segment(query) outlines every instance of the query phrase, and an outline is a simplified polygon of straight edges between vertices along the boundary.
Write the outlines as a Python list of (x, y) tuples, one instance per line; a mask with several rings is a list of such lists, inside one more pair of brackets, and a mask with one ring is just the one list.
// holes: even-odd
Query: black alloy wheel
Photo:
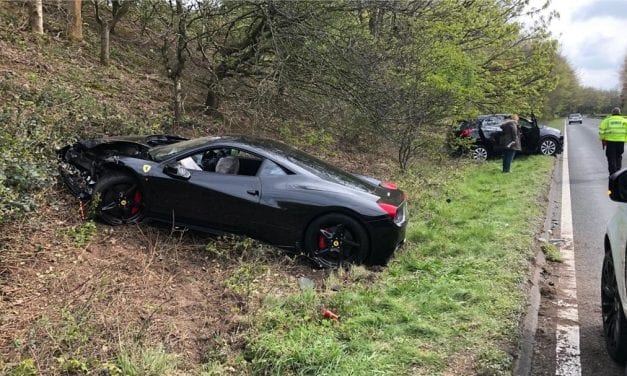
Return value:
[(315, 219), (308, 228), (305, 234), (305, 249), (308, 255), (319, 267), (326, 268), (338, 268), (344, 263), (363, 263), (369, 255), (369, 241), (367, 233), (361, 224), (351, 217), (341, 214), (328, 214)]
[(553, 155), (556, 153), (557, 149), (557, 142), (552, 138), (546, 138), (540, 141), (540, 152), (544, 155)]
[(471, 150), (471, 158), (476, 161), (484, 161), (488, 159), (489, 153), (486, 147), (482, 146), (473, 146)]
[(96, 207), (98, 217), (108, 224), (113, 225), (118, 225), (130, 223), (135, 223), (141, 220), (143, 216), (143, 195), (137, 182), (134, 178), (124, 173), (118, 172), (112, 172), (100, 178), (95, 187), (95, 192), (99, 194), (99, 201)]
[(603, 263), (601, 286), (602, 314), (603, 328), (606, 346), (608, 352), (611, 358), (620, 363), (624, 363), (627, 358), (627, 321), (624, 314), (618, 290), (613, 260), (611, 252), (607, 251), (604, 258)]

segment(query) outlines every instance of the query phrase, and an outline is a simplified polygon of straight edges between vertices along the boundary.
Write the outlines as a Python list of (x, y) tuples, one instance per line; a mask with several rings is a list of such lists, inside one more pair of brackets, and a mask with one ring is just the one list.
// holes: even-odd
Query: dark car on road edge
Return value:
[(627, 276), (625, 265), (627, 244), (627, 233), (626, 229), (627, 219), (627, 175), (627, 169), (622, 169), (609, 177), (609, 195), (612, 200), (620, 203), (616, 208), (614, 214), (607, 225), (604, 241), (605, 252), (601, 274), (601, 312), (603, 327), (603, 332), (607, 351), (612, 359), (622, 364), (627, 360), (627, 292), (626, 284)]
[(372, 264), (385, 264), (393, 252), (404, 241), (407, 222), (406, 194), (393, 183), (380, 181), (366, 176), (351, 174), (285, 144), (272, 140), (240, 136), (206, 137), (188, 140), (177, 136), (154, 135), (149, 136), (115, 137), (81, 140), (60, 150), (60, 172), (65, 183), (77, 197), (85, 201), (97, 195), (96, 215), (107, 224), (118, 225), (148, 219), (219, 234), (225, 232), (246, 235), (284, 249), (302, 251), (320, 266), (335, 267), (344, 262)]
[[(491, 114), (487, 115), (482, 115), (472, 120), (461, 121), (458, 128), (454, 132), (454, 137), (467, 143), (471, 153), (472, 158), (476, 160), (485, 160), (490, 157), (502, 154), (504, 149), (499, 142), (502, 132), (500, 125), (509, 118), (509, 114)], [(561, 153), (563, 148), (563, 136), (560, 130), (554, 128), (539, 124), (533, 115), (530, 119), (521, 116), (519, 120), (519, 125), (521, 132), (521, 139), (522, 153), (530, 154), (537, 153), (545, 155), (555, 155)], [(459, 143), (454, 147), (459, 149)]]

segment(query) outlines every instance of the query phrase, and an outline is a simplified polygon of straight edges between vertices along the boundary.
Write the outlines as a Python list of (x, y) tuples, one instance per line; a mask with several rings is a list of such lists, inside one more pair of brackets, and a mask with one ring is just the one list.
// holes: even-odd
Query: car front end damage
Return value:
[(109, 137), (79, 140), (75, 143), (61, 148), (58, 153), (60, 159), (59, 170), (62, 180), (75, 196), (83, 200), (89, 199), (94, 194), (94, 187), (103, 170), (109, 166), (117, 164), (120, 157), (130, 157), (145, 160), (149, 159), (148, 151), (151, 147), (179, 142), (186, 139), (178, 136), (164, 135), (152, 135), (148, 136), (116, 137)]

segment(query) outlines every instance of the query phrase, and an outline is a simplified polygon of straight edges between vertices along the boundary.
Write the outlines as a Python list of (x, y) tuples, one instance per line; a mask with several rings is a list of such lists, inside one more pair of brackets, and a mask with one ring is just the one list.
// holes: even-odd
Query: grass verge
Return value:
[(545, 243), (541, 245), (541, 248), (544, 253), (547, 260), (553, 262), (563, 262), (562, 256), (561, 256), (559, 248), (555, 245), (551, 243)]
[[(308, 290), (284, 297), (268, 296), (258, 318), (256, 331), (247, 348), (247, 358), (252, 360), (253, 372), (264, 374), (314, 374), (318, 375), (381, 374), (413, 375), (420, 374), (469, 374), (498, 375), (511, 373), (512, 355), (517, 341), (519, 320), (525, 301), (524, 283), (534, 243), (534, 236), (544, 212), (544, 200), (554, 159), (540, 156), (516, 158), (511, 174), (501, 174), (499, 160), (441, 172), (425, 180), (415, 177), (404, 180), (403, 185), (413, 199), (410, 211), (412, 215), (407, 235), (408, 242), (386, 269), (373, 280), (355, 281), (349, 286), (321, 291)], [(340, 321), (325, 320), (319, 311), (325, 307), (340, 315)]]
[(565, 119), (563, 118), (557, 118), (547, 122), (546, 125), (556, 128), (562, 131), (563, 133), (564, 129), (564, 125)]

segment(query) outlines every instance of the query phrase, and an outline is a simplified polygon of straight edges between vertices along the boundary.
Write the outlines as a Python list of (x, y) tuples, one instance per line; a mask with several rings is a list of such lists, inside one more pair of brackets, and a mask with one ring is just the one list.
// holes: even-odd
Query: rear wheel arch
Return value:
[(624, 363), (627, 358), (627, 319), (624, 314), (623, 305), (620, 300), (616, 275), (616, 270), (608, 237), (606, 235), (605, 240), (605, 252), (601, 280), (601, 302), (603, 329), (606, 348), (611, 358), (620, 363)]
[[(350, 256), (356, 256), (348, 259), (349, 262), (361, 264), (367, 262), (371, 255), (372, 251), (372, 241), (370, 232), (364, 222), (359, 218), (357, 214), (352, 211), (345, 209), (337, 209), (333, 210), (330, 210), (319, 213), (308, 221), (301, 235), (302, 243), (302, 248), (310, 258), (312, 250), (311, 237), (318, 229), (313, 229), (327, 219), (347, 218), (356, 228), (349, 230), (363, 235), (365, 243), (364, 248), (360, 250), (360, 254)], [(323, 265), (316, 260), (320, 266), (331, 267), (335, 267), (340, 265)]]
[(350, 209), (340, 208), (335, 208), (320, 212), (310, 218), (307, 222), (301, 234), (300, 238), (304, 240), (304, 238), (308, 228), (310, 227), (312, 223), (321, 217), (333, 214), (337, 214), (344, 215), (351, 218), (359, 223), (364, 229), (368, 235), (369, 239), (368, 239), (371, 243), (370, 234), (365, 223), (360, 219), (358, 214)]

